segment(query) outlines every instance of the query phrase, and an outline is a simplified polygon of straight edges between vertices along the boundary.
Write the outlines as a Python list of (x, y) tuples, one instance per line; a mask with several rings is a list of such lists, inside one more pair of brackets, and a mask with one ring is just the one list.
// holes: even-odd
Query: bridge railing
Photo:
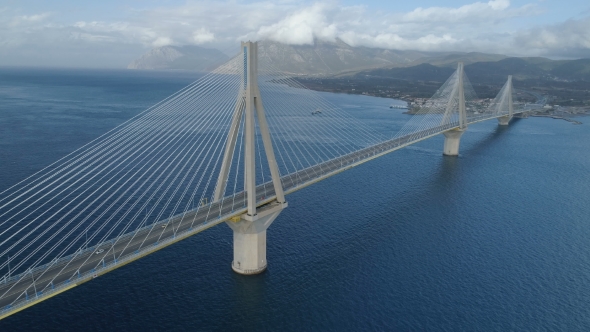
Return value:
[[(384, 151), (396, 148), (435, 134), (443, 132), (454, 127), (454, 123), (431, 128), (404, 136), (396, 138), (367, 147), (358, 150), (349, 154), (333, 158), (318, 164), (304, 168), (296, 172), (283, 176), (282, 179), (298, 177), (302, 174), (313, 172), (315, 175), (302, 182), (292, 181), (293, 185), (285, 189), (292, 189), (309, 182), (325, 176), (323, 172), (317, 173), (316, 170), (328, 169), (327, 173), (335, 171), (339, 167), (330, 167), (330, 165), (339, 166), (341, 168), (354, 164), (360, 161), (360, 156), (366, 155), (368, 157), (373, 153), (378, 150)], [(179, 218), (180, 215), (175, 215), (145, 226), (136, 230), (86, 248), (81, 248), (73, 253), (56, 260), (53, 260), (44, 264), (9, 277), (5, 276), (0, 281), (1, 284), (5, 284), (15, 282), (26, 276), (32, 275), (33, 277), (42, 273), (49, 268), (63, 264), (68, 262), (75, 258), (100, 249), (111, 248), (114, 244), (122, 242), (130, 238), (151, 230), (159, 225), (167, 223), (174, 219)], [(233, 197), (243, 195), (243, 192), (237, 192), (232, 195), (225, 197), (219, 202), (203, 205), (183, 213), (184, 214), (196, 212), (202, 209), (207, 209), (214, 214), (220, 213), (226, 203)], [(232, 205), (232, 210), (243, 208), (244, 204)], [(262, 197), (258, 200), (263, 201), (268, 199), (268, 197)], [(269, 182), (261, 185), (268, 185)]]
[[(189, 213), (197, 212), (201, 209), (208, 209), (212, 214), (212, 218), (207, 218), (200, 224), (169, 236), (151, 245), (119, 257), (108, 262), (103, 260), (103, 264), (92, 270), (76, 274), (71, 278), (63, 282), (56, 284), (51, 283), (50, 290), (46, 287), (32, 297), (28, 296), (6, 307), (0, 309), (0, 315), (12, 310), (16, 310), (23, 306), (60, 292), (64, 289), (78, 283), (84, 282), (119, 265), (123, 265), (127, 263), (179, 240), (197, 233), (207, 228), (227, 220), (233, 216), (243, 212), (244, 204), (230, 204), (231, 211), (222, 216), (223, 209), (227, 207), (224, 203), (237, 196), (244, 195), (244, 192), (238, 192), (226, 197), (219, 202), (210, 203), (189, 211), (162, 220), (143, 227), (132, 232), (124, 234), (119, 237), (77, 251), (69, 255), (8, 278), (5, 276), (0, 283), (6, 284), (16, 282), (26, 276), (31, 275), (35, 277), (50, 268), (70, 261), (74, 258), (97, 250), (106, 246), (110, 248), (117, 242), (123, 242), (129, 238), (145, 232), (149, 232), (157, 226), (171, 221), (180, 218)], [(284, 189), (290, 190), (307, 184), (343, 168), (362, 162), (367, 159), (378, 154), (394, 150), (425, 138), (438, 134), (456, 127), (453, 123), (431, 128), (366, 147), (346, 155), (340, 156), (281, 177), (283, 179), (297, 177), (304, 173), (315, 173), (304, 181), (292, 181), (292, 185)], [(257, 200), (262, 201), (272, 199), (273, 195), (269, 196), (262, 196)], [(265, 186), (271, 182), (267, 182), (258, 186)], [(319, 174), (316, 170), (320, 170)]]
[[(0, 309), (0, 315), (13, 311), (28, 305), (28, 304), (48, 298), (68, 288), (87, 281), (96, 277), (106, 271), (108, 271), (118, 266), (122, 266), (147, 254), (158, 250), (182, 239), (200, 232), (205, 229), (227, 220), (237, 213), (233, 211), (226, 215), (220, 215), (214, 218), (206, 220), (197, 226), (189, 228), (185, 230), (167, 237), (155, 243), (154, 245), (148, 246), (119, 257), (119, 258), (104, 264), (95, 269), (77, 274), (63, 282), (55, 284), (52, 283), (50, 289), (45, 288), (32, 296), (27, 295), (22, 299)], [(175, 216), (162, 221), (155, 224), (162, 224), (179, 216)], [(133, 233), (124, 234), (128, 237), (133, 236)], [(16, 276), (9, 279), (8, 281), (14, 281)], [(115, 242), (112, 240), (102, 244)], [(89, 247), (84, 253), (90, 251)], [(100, 246), (94, 246), (95, 249)]]

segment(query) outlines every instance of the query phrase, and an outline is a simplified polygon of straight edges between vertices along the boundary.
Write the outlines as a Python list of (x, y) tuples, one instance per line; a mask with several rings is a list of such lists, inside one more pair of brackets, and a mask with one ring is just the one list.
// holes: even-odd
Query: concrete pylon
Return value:
[(444, 155), (451, 156), (458, 156), (460, 143), (460, 138), (467, 128), (467, 120), (464, 87), (464, 66), (462, 62), (458, 63), (457, 73), (458, 77), (456, 85), (451, 94), (445, 115), (450, 113), (450, 109), (452, 106), (452, 101), (457, 94), (458, 99), (459, 121), (459, 127), (443, 133), (445, 137), (443, 152)]
[(236, 273), (247, 275), (257, 274), (262, 272), (267, 268), (266, 249), (266, 231), (282, 210), (286, 207), (286, 203), (280, 204), (277, 202), (259, 210), (256, 218), (252, 220), (248, 220), (244, 218), (236, 222), (230, 221), (226, 222), (233, 230), (233, 248), (234, 255), (232, 263), (232, 268)]
[[(260, 92), (257, 82), (258, 74), (258, 50), (256, 42), (241, 42), (244, 61), (243, 85), (240, 89), (227, 141), (222, 164), (214, 195), (214, 201), (220, 201), (224, 196), (241, 121), (244, 117), (244, 187), (246, 194), (246, 200), (247, 212), (238, 219), (226, 222), (232, 229), (234, 233), (234, 259), (231, 268), (236, 272), (242, 274), (256, 274), (265, 270), (267, 265), (266, 256), (266, 230), (274, 220), (287, 205), (274, 152)], [(266, 156), (268, 161), (277, 200), (266, 205), (257, 212), (256, 175), (256, 120), (260, 131)]]
[(514, 110), (513, 107), (513, 94), (512, 79), (512, 75), (509, 75), (506, 84), (505, 94), (507, 94), (508, 95), (504, 97), (507, 99), (509, 114), (498, 118), (499, 125), (505, 126), (509, 124), (510, 121), (513, 117)]
[(447, 156), (458, 156), (459, 152), (460, 142), (461, 137), (465, 131), (464, 129), (458, 129), (458, 128), (442, 133), (445, 137), (444, 143), (443, 154)]
[(505, 115), (507, 116), (498, 117), (498, 124), (502, 126), (507, 126), (512, 118), (511, 116)]

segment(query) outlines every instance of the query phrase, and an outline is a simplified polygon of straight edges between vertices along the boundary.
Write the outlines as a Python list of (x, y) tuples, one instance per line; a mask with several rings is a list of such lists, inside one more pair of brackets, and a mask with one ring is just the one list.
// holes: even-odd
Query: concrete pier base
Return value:
[(443, 152), (444, 155), (451, 156), (458, 156), (459, 153), (460, 139), (465, 130), (466, 129), (454, 129), (443, 133), (445, 137)]
[(238, 222), (230, 221), (225, 222), (233, 229), (233, 238), (234, 256), (232, 264), (232, 269), (237, 273), (247, 275), (257, 274), (262, 272), (267, 268), (266, 249), (266, 230), (281, 212), (283, 208), (287, 206), (287, 203), (276, 203), (264, 208), (260, 209), (256, 216), (243, 215)]
[(502, 117), (497, 118), (499, 123), (499, 125), (505, 126), (509, 125), (509, 123), (512, 118), (512, 116), (507, 115)]

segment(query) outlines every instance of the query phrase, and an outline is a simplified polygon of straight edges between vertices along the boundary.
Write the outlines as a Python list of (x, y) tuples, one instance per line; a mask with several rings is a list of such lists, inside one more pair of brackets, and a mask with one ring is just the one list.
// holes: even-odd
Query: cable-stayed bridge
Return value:
[(512, 82), (510, 76), (495, 100), (485, 104), (478, 100), (461, 64), (431, 99), (424, 103), (400, 130), (373, 128), (303, 86), (289, 74), (276, 70), (272, 60), (258, 54), (258, 44), (242, 43), (242, 52), (214, 71), (114, 129), (4, 191), (0, 195), (0, 317), (5, 317), (215, 225), (225, 222), (234, 230), (234, 271), (244, 274), (260, 273), (266, 268), (266, 229), (287, 205), (286, 195), (341, 172), (404, 147), (440, 134), (445, 136), (443, 154), (458, 155), (460, 138), (470, 124), (497, 118), (500, 125), (507, 125), (512, 117), (526, 110), (514, 102)]

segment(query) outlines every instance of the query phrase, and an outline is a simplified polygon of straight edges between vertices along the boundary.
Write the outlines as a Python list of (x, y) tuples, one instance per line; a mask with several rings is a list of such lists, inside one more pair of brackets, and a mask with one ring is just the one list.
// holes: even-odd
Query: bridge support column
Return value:
[(504, 105), (507, 104), (508, 111), (506, 115), (498, 117), (499, 125), (503, 126), (507, 126), (512, 118), (514, 114), (513, 101), (513, 92), (512, 79), (512, 75), (510, 75), (502, 90), (503, 94), (500, 99), (500, 106), (499, 110), (504, 114)]
[(464, 88), (464, 66), (462, 62), (459, 62), (456, 73), (457, 79), (452, 91), (448, 102), (446, 108), (441, 125), (449, 124), (451, 120), (455, 105), (454, 104), (455, 98), (459, 99), (457, 103), (458, 113), (458, 126), (450, 130), (443, 133), (445, 137), (443, 152), (444, 155), (451, 156), (458, 156), (459, 153), (460, 139), (462, 135), (467, 128), (467, 117)]
[[(233, 159), (240, 126), (243, 120), (244, 146), (244, 185), (246, 213), (227, 222), (233, 231), (234, 258), (232, 264), (232, 269), (238, 273), (248, 275), (260, 273), (266, 269), (266, 230), (287, 205), (276, 160), (261, 94), (257, 83), (258, 75), (258, 47), (256, 42), (242, 42), (244, 69), (242, 76), (244, 85), (240, 89), (235, 106), (234, 116), (229, 133), (223, 160), (213, 199), (215, 203), (224, 197)], [(256, 123), (257, 121), (273, 184), (275, 199), (270, 203), (260, 202), (261, 198), (257, 193), (256, 170), (257, 165), (256, 160)]]
[(233, 238), (234, 256), (232, 264), (232, 269), (237, 273), (247, 275), (259, 274), (265, 270), (267, 266), (266, 251), (266, 231), (267, 229), (287, 205), (287, 203), (280, 204), (274, 203), (268, 207), (259, 209), (258, 214), (253, 217), (246, 214), (238, 221), (229, 221), (225, 222), (233, 229)]
[(508, 115), (500, 117), (497, 118), (499, 123), (499, 125), (503, 126), (507, 126), (512, 118), (512, 116)]
[(458, 156), (459, 153), (460, 139), (465, 130), (463, 129), (454, 129), (443, 133), (445, 137), (444, 145), (443, 154), (449, 156)]

